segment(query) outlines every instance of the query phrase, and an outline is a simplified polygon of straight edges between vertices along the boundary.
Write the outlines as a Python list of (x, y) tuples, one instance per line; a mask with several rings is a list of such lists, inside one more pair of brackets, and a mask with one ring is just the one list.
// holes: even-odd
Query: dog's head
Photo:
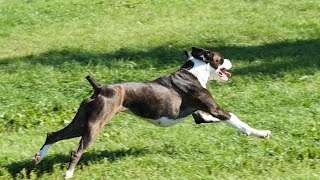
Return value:
[(209, 67), (210, 75), (209, 80), (223, 81), (227, 81), (230, 76), (231, 78), (231, 72), (230, 74), (227, 70), (231, 68), (232, 66), (230, 60), (226, 59), (223, 58), (223, 55), (217, 52), (206, 50), (202, 48), (192, 47), (192, 51), (187, 51), (186, 54), (188, 56), (188, 60), (194, 58), (201, 61), (205, 62), (208, 66)]

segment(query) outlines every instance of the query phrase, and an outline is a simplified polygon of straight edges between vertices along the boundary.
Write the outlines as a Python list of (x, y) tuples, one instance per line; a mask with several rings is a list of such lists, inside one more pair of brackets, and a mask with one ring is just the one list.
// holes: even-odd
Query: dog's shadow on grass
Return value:
[[(67, 47), (63, 47), (38, 54), (31, 54), (26, 56), (5, 58), (0, 59), (0, 66), (5, 66), (12, 63), (23, 62), (52, 66), (59, 68), (65, 63), (77, 63), (84, 66), (93, 65), (117, 66), (115, 62), (120, 61), (120, 64), (124, 64), (129, 61), (138, 64), (134, 67), (143, 69), (151, 66), (160, 70), (169, 67), (177, 66), (178, 67), (182, 65), (186, 59), (184, 54), (184, 50), (189, 49), (191, 45), (175, 46), (169, 46), (165, 44), (160, 46), (154, 47), (144, 50), (137, 50), (126, 48), (120, 49), (114, 52), (92, 52), (81, 49)], [(290, 71), (298, 68), (303, 69), (307, 72), (310, 69), (319, 69), (320, 65), (320, 54), (318, 53), (320, 48), (320, 39), (312, 39), (310, 40), (284, 41), (254, 46), (248, 46), (236, 45), (211, 47), (206, 45), (196, 44), (194, 45), (201, 47), (222, 52), (228, 58), (234, 62), (239, 61), (244, 61), (249, 62), (249, 66), (238, 68), (236, 67), (232, 69), (233, 73), (241, 75), (254, 74), (258, 73), (267, 75), (274, 74), (280, 74), (284, 71)]]
[[(50, 156), (46, 156), (43, 161), (36, 165), (31, 164), (31, 159), (32, 158), (12, 163), (2, 166), (6, 168), (11, 175), (12, 178), (16, 179), (25, 178), (29, 179), (36, 175), (37, 178), (40, 178), (43, 174), (48, 173), (53, 173), (54, 169), (60, 168), (61, 169), (66, 170), (69, 161), (71, 156), (63, 154), (55, 154)], [(107, 159), (111, 163), (126, 157), (131, 156), (142, 156), (150, 152), (144, 148), (132, 148), (130, 149), (124, 149), (113, 151), (103, 150), (105, 151), (100, 151), (88, 152), (84, 153), (79, 162), (77, 166), (80, 170), (82, 166), (90, 164), (92, 162), (98, 162), (102, 159)]]

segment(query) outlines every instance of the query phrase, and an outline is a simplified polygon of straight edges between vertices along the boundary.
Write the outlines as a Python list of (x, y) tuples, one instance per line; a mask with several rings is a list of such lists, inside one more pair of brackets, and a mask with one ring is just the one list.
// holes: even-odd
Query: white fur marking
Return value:
[(184, 118), (175, 119), (171, 119), (167, 117), (162, 117), (158, 119), (153, 120), (155, 119), (145, 119), (148, 121), (158, 126), (164, 127), (168, 127), (176, 124), (182, 121)]
[(230, 125), (238, 129), (243, 133), (247, 135), (249, 135), (251, 134), (258, 137), (265, 138), (269, 138), (271, 131), (267, 130), (258, 130), (251, 127), (247, 124), (243, 122), (235, 115), (231, 113), (230, 112), (231, 118), (229, 120), (223, 121)]
[(73, 175), (73, 171), (69, 170), (67, 170), (64, 175), (64, 179), (68, 179), (72, 178)]
[(206, 63), (200, 60), (193, 57), (188, 60), (191, 60), (194, 64), (193, 69), (187, 70), (191, 73), (195, 76), (196, 76), (198, 80), (203, 88), (206, 88), (206, 83), (210, 80), (222, 81), (227, 81), (228, 79), (228, 77), (224, 74), (220, 74), (220, 69), (225, 68), (225, 69), (229, 69), (233, 66), (232, 65), (229, 59), (224, 59), (224, 63), (221, 65), (216, 69), (215, 69), (212, 67), (211, 67), (210, 63)]
[(41, 150), (40, 149), (38, 153), (40, 154), (40, 158), (39, 161), (36, 162), (37, 165), (45, 156), (48, 150), (52, 144), (49, 144), (45, 145)]
[(211, 75), (210, 80), (214, 80), (218, 81), (223, 82), (228, 80), (228, 78), (225, 74), (221, 74), (220, 71), (220, 70), (224, 68), (225, 69), (229, 69), (233, 66), (232, 65), (229, 59), (224, 59), (224, 63), (221, 65), (216, 69), (212, 68), (214, 70), (210, 73)]
[(195, 58), (191, 58), (190, 60), (194, 63), (193, 69), (187, 70), (191, 73), (195, 76), (196, 76), (198, 80), (203, 88), (206, 88), (206, 84), (209, 79), (210, 75), (210, 69), (212, 68), (209, 63), (206, 63), (202, 61)]
[(199, 111), (199, 113), (203, 119), (207, 122), (222, 122), (217, 118), (216, 118), (209, 114), (202, 111)]
[(220, 68), (224, 68), (228, 70), (229, 69), (231, 69), (232, 65), (229, 59), (224, 59), (224, 63), (220, 66)]

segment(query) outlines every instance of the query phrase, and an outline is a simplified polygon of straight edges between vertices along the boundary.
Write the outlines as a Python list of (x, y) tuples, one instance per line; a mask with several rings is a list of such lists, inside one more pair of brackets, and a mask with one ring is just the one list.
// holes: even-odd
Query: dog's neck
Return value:
[(192, 58), (189, 59), (189, 61), (192, 61), (194, 65), (193, 66), (191, 69), (187, 69), (187, 71), (191, 73), (195, 76), (196, 76), (198, 80), (203, 88), (206, 88), (206, 83), (208, 82), (210, 75), (210, 68), (211, 68), (209, 63), (206, 63), (198, 59), (192, 57)]

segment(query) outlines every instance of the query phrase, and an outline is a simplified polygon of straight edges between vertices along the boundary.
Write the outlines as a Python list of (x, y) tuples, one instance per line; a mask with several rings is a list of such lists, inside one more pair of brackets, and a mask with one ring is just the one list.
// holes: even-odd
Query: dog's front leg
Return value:
[(267, 130), (258, 130), (249, 126), (249, 125), (243, 122), (236, 116), (232, 113), (229, 113), (231, 117), (225, 120), (221, 120), (212, 116), (212, 115), (203, 111), (196, 111), (196, 112), (192, 114), (197, 124), (206, 123), (221, 122), (221, 121), (226, 123), (239, 130), (244, 134), (247, 135), (253, 135), (261, 138), (265, 138), (267, 139), (270, 137), (271, 131)]
[(247, 135), (253, 135), (261, 138), (265, 138), (268, 139), (271, 133), (271, 131), (267, 130), (258, 130), (249, 126), (249, 125), (241, 121), (237, 116), (222, 109), (215, 101), (211, 95), (208, 91), (203, 91), (202, 93), (198, 94), (197, 98), (200, 98), (195, 101), (199, 104), (198, 105), (202, 111), (196, 111), (193, 115), (194, 118), (196, 123), (206, 123), (217, 122), (217, 119), (230, 125), (241, 131), (243, 133)]
[(271, 131), (267, 130), (258, 130), (249, 126), (249, 125), (241, 121), (237, 116), (232, 113), (228, 113), (231, 115), (230, 119), (223, 121), (224, 122), (238, 129), (243, 133), (247, 135), (251, 135), (251, 134), (258, 137), (268, 139), (270, 137)]
[(220, 119), (214, 117), (208, 113), (207, 113), (203, 111), (199, 110), (195, 112), (192, 115), (194, 119), (196, 124), (206, 123), (221, 122), (221, 120), (218, 120)]

